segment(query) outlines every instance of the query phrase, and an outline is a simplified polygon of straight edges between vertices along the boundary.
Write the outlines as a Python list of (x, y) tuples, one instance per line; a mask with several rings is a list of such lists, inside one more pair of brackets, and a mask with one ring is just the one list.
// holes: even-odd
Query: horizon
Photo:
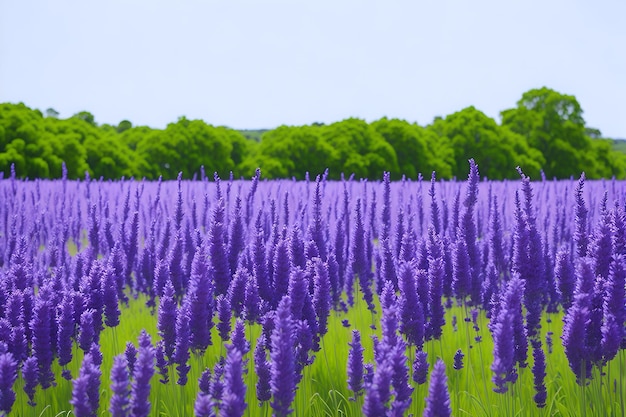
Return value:
[(124, 119), (135, 125), (161, 129), (183, 116), (238, 130), (272, 129), (281, 125), (306, 125), (318, 122), (327, 124), (353, 117), (371, 122), (386, 116), (424, 125), (471, 105), (500, 123), (499, 111), (514, 107), (525, 91), (546, 86), (561, 93), (575, 96), (582, 108), (587, 126), (599, 129), (606, 138), (625, 138), (626, 54), (618, 53), (626, 42), (626, 30), (619, 20), (626, 14), (626, 4), (613, 0), (591, 4), (561, 0), (545, 3), (538, 0), (517, 4), (486, 0), (470, 3), (445, 1), (434, 4), (418, 4), (404, 0), (385, 3), (323, 0), (313, 3), (273, 0), (263, 4), (241, 0), (227, 2), (187, 0), (176, 2), (142, 0), (84, 4), (66, 0), (50, 3), (38, 0), (0, 3), (0, 58), (11, 65), (0, 65), (0, 102), (20, 103), (42, 110), (53, 107), (63, 119), (84, 110), (93, 114), (99, 124), (116, 125)]

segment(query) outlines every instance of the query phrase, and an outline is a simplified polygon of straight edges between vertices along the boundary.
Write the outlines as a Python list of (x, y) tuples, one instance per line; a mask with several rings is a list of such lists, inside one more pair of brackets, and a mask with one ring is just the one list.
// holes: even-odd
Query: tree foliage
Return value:
[(358, 118), (350, 118), (327, 125), (320, 123), (302, 126), (281, 126), (254, 136), (233, 129), (183, 117), (163, 129), (135, 126), (127, 119), (116, 125), (98, 124), (93, 114), (83, 111), (63, 120), (55, 109), (49, 107), (44, 114), (23, 104), (0, 103), (0, 172), (8, 173), (13, 164), (17, 176), (32, 178), (59, 178), (65, 162), (69, 178), (81, 178), (87, 173), (93, 178), (113, 179), (123, 177), (175, 179), (181, 170), (187, 178), (197, 175), (203, 166), (205, 173), (219, 172), (221, 176), (249, 177), (261, 166), (264, 178), (287, 178), (304, 179), (308, 173), (320, 173), (328, 168), (330, 179), (339, 179), (342, 174), (365, 178), (380, 178), (383, 171), (390, 171), (392, 179), (413, 178), (436, 171), (438, 178), (465, 177), (467, 170), (467, 160), (472, 157), (480, 166), (481, 174), (492, 179), (517, 178), (516, 165), (533, 178), (539, 178), (542, 172), (549, 178), (568, 178), (584, 171), (589, 178), (611, 177), (624, 178), (626, 174), (626, 154), (613, 150), (612, 140), (603, 139), (599, 130), (586, 126), (581, 106), (574, 97), (544, 87), (525, 92), (514, 108), (501, 111), (501, 124), (473, 107), (468, 107), (424, 126), (398, 119), (381, 118), (370, 123)]

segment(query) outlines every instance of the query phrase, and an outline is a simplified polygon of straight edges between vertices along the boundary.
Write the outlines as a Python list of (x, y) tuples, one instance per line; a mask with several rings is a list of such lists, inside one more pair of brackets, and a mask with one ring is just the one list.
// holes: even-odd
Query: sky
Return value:
[(54, 108), (64, 118), (84, 110), (92, 113), (98, 123), (116, 124), (129, 119), (133, 124), (162, 128), (182, 116), (239, 129), (273, 128), (282, 125), (301, 125), (315, 122), (332, 123), (352, 116), (371, 121), (387, 116), (427, 125), (437, 116), (444, 116), (472, 105), (498, 121), (500, 111), (514, 107), (525, 91), (544, 86), (578, 98), (588, 126), (600, 129), (605, 136), (626, 139), (626, 1), (551, 0), (435, 0), (386, 1), (316, 0), (251, 1), (235, 0), (0, 0), (0, 102), (20, 102), (37, 109)]

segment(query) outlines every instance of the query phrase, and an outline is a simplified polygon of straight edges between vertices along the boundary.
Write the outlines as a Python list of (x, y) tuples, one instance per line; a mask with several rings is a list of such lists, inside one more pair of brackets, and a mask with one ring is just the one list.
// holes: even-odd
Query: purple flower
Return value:
[(444, 362), (440, 359), (438, 359), (434, 366), (430, 379), (428, 394), (426, 401), (426, 407), (424, 411), (424, 417), (444, 417), (451, 416), (451, 412), (450, 399)]
[(240, 252), (243, 250), (245, 244), (244, 237), (244, 226), (242, 221), (241, 204), (241, 200), (238, 195), (235, 200), (235, 207), (232, 215), (230, 236), (228, 240), (228, 259), (230, 270), (235, 271)]
[(159, 381), (163, 384), (167, 384), (169, 382), (169, 378), (168, 361), (166, 357), (164, 344), (162, 339), (156, 343), (155, 351), (156, 365), (158, 369), (161, 376)]
[(229, 346), (227, 354), (224, 373), (224, 389), (221, 403), (219, 404), (220, 415), (227, 417), (242, 417), (247, 405), (245, 401), (246, 386), (243, 380), (243, 368), (242, 353), (236, 346)]
[(13, 386), (17, 378), (17, 363), (10, 352), (6, 352), (1, 354), (0, 355), (0, 410), (9, 415), (16, 398), (16, 394), (13, 388)]
[(453, 368), (456, 370), (460, 370), (464, 367), (463, 361), (464, 355), (461, 349), (458, 349), (455, 354), (454, 357), (454, 363)]
[(205, 394), (209, 394), (210, 393), (211, 383), (211, 377), (212, 379), (211, 371), (210, 367), (207, 367), (202, 373), (200, 377), (198, 379), (198, 383), (200, 391)]
[(274, 415), (280, 417), (286, 416), (292, 414), (291, 405), (295, 397), (296, 384), (295, 381), (296, 361), (294, 348), (295, 342), (294, 322), (291, 313), (291, 300), (289, 296), (284, 296), (280, 302), (276, 311), (275, 326), (271, 338), (271, 382), (270, 382), (273, 399), (271, 406), (274, 411)]
[(229, 266), (225, 242), (224, 217), (224, 201), (219, 198), (213, 209), (211, 223), (209, 229), (209, 249), (210, 271), (215, 287), (215, 294), (226, 294), (230, 283), (231, 271)]
[(247, 354), (250, 350), (251, 347), (245, 336), (245, 324), (241, 319), (237, 319), (233, 330), (231, 336), (231, 340), (232, 346), (238, 350), (243, 355)]
[(262, 302), (260, 297), (256, 278), (252, 275), (248, 275), (248, 279), (245, 286), (244, 318), (250, 323), (253, 323), (259, 320), (261, 313), (265, 308), (265, 302)]
[(150, 337), (143, 329), (139, 337), (139, 346), (137, 362), (133, 372), (133, 379), (131, 385), (131, 395), (130, 399), (131, 413), (133, 417), (147, 417), (150, 413), (151, 406), (149, 398), (151, 386), (150, 381), (154, 373), (155, 354)]
[(104, 307), (105, 323), (108, 327), (116, 327), (119, 323), (119, 318), (121, 313), (119, 307), (118, 295), (117, 290), (114, 273), (109, 265), (105, 265), (103, 269), (101, 286), (102, 288), (103, 303)]
[(328, 269), (328, 264), (324, 263), (320, 258), (314, 258), (313, 262), (315, 266), (313, 303), (317, 318), (319, 335), (324, 336), (327, 332), (327, 324), (330, 313), (331, 304), (330, 283)]
[(23, 390), (27, 395), (29, 399), (28, 404), (33, 407), (37, 405), (34, 401), (34, 398), (39, 379), (38, 374), (39, 371), (36, 356), (31, 356), (25, 360), (22, 366), (22, 378), (24, 381), (24, 385)]
[(589, 360), (588, 349), (586, 343), (586, 326), (589, 320), (589, 310), (576, 302), (570, 307), (564, 318), (563, 332), (562, 339), (566, 356), (569, 362), (570, 367), (576, 376), (577, 383), (581, 385), (585, 385), (587, 379), (591, 378), (591, 361)]
[(130, 342), (127, 342), (126, 345), (124, 354), (126, 359), (128, 368), (131, 375), (134, 373), (134, 369), (137, 358), (137, 350), (134, 344)]
[(533, 343), (533, 350), (534, 364), (532, 368), (534, 379), (534, 387), (536, 393), (533, 398), (538, 408), (542, 408), (546, 406), (547, 392), (545, 384), (546, 368), (545, 355), (540, 343)]
[(194, 413), (196, 417), (215, 417), (214, 406), (215, 405), (210, 396), (200, 391), (197, 396), (194, 406)]
[(233, 277), (227, 292), (231, 308), (234, 313), (235, 317), (242, 317), (245, 303), (245, 288), (250, 276), (250, 275), (246, 269), (240, 266), (236, 271)]
[(363, 353), (364, 349), (362, 346), (360, 332), (355, 329), (352, 332), (352, 342), (349, 343), (350, 348), (348, 356), (348, 364), (347, 368), (348, 382), (348, 387), (353, 393), (353, 397), (349, 398), (355, 401), (362, 392), (364, 387), (363, 384), (364, 371), (363, 362)]
[(401, 262), (398, 283), (400, 291), (399, 303), (400, 313), (400, 330), (406, 337), (409, 344), (415, 345), (419, 350), (423, 344), (424, 336), (424, 320), (422, 303), (418, 295), (415, 278), (416, 272), (411, 262)]
[(571, 262), (569, 252), (566, 250), (561, 250), (556, 254), (555, 269), (555, 279), (558, 291), (564, 310), (567, 311), (572, 304), (576, 281), (575, 277), (574, 268)]
[(291, 262), (289, 254), (288, 242), (282, 239), (276, 244), (273, 261), (273, 279), (274, 293), (273, 302), (275, 307), (282, 297), (287, 294), (290, 280), (291, 270)]
[(411, 396), (413, 392), (413, 388), (409, 383), (407, 360), (406, 353), (406, 344), (403, 339), (398, 336), (398, 343), (392, 350), (390, 360), (393, 372), (391, 381), (395, 395), (391, 407), (391, 415), (400, 417), (404, 415), (405, 410), (409, 408), (412, 400)]
[(75, 329), (75, 324), (73, 318), (73, 303), (71, 298), (67, 293), (63, 298), (58, 310), (57, 311), (57, 350), (59, 359), (58, 360), (59, 365), (63, 367), (71, 362), (72, 358), (72, 347), (73, 343), (72, 339)]
[(443, 244), (439, 236), (435, 233), (434, 229), (430, 229), (427, 245), (428, 251), (428, 300), (429, 320), (427, 325), (428, 329), (428, 335), (436, 340), (440, 339), (442, 332), (442, 328), (445, 323), (444, 313), (444, 309), (441, 301), (443, 293), (443, 283), (445, 276), (445, 270), (443, 252)]
[(175, 348), (176, 338), (177, 303), (174, 291), (174, 287), (169, 279), (165, 283), (163, 294), (160, 301), (158, 312), (157, 328), (163, 342), (165, 354), (169, 361), (172, 360)]
[(187, 384), (187, 375), (190, 369), (188, 362), (190, 355), (189, 351), (190, 335), (190, 322), (191, 320), (189, 308), (189, 304), (186, 299), (179, 309), (176, 322), (176, 338), (174, 358), (173, 362), (177, 364), (178, 379), (176, 384), (183, 385)]
[(624, 305), (625, 291), (626, 272), (624, 268), (624, 259), (623, 255), (617, 254), (611, 263), (608, 281), (604, 282), (603, 307), (603, 311), (604, 321), (601, 328), (602, 338), (601, 344), (604, 360), (608, 362), (614, 358), (617, 354), (623, 341), (626, 341), (626, 336), (625, 329), (623, 324), (626, 320), (626, 309)]
[(109, 411), (111, 412), (112, 417), (125, 417), (129, 416), (130, 406), (130, 388), (128, 367), (126, 357), (122, 354), (114, 357), (113, 366), (111, 370), (111, 395)]
[(190, 283), (186, 297), (190, 299), (190, 313), (193, 318), (191, 322), (191, 337), (190, 344), (192, 349), (199, 352), (204, 352), (211, 343), (211, 335), (210, 331), (213, 325), (212, 317), (213, 313), (213, 289), (209, 274), (208, 254), (204, 244), (197, 248), (192, 262), (191, 271)]
[(393, 369), (389, 360), (383, 360), (376, 366), (371, 383), (366, 383), (365, 388), (364, 404), (362, 410), (364, 415), (368, 417), (382, 416), (387, 414), (386, 413), (391, 395), (391, 381), (393, 374)]
[(583, 172), (580, 177), (575, 192), (575, 199), (576, 203), (575, 214), (575, 225), (574, 240), (576, 247), (576, 254), (579, 259), (587, 255), (588, 236), (587, 232), (588, 228), (587, 219), (588, 209), (586, 208), (583, 196), (583, 190), (585, 179), (585, 173)]
[(260, 403), (271, 400), (271, 387), (270, 383), (271, 379), (271, 366), (267, 359), (266, 350), (265, 350), (267, 342), (263, 334), (257, 342), (254, 353), (255, 373), (257, 375), (256, 392), (257, 398)]
[(426, 383), (429, 368), (429, 364), (427, 358), (428, 353), (421, 350), (416, 350), (414, 363), (413, 364), (413, 381), (421, 385)]
[(230, 336), (231, 326), (231, 308), (229, 299), (226, 295), (219, 294), (216, 299), (218, 321), (217, 328), (220, 336), (223, 341), (228, 341)]
[(88, 353), (84, 356), (78, 378), (73, 381), (73, 395), (70, 404), (74, 406), (74, 414), (78, 417), (95, 417), (99, 407), (100, 397), (100, 383), (101, 371), (94, 363), (90, 353)]
[(91, 346), (95, 341), (94, 316), (98, 313), (93, 309), (86, 309), (81, 315), (78, 342), (81, 349), (86, 352), (91, 348)]
[(52, 318), (50, 305), (48, 301), (37, 296), (34, 307), (33, 318), (31, 322), (32, 338), (32, 346), (33, 354), (37, 359), (37, 363), (39, 367), (39, 382), (43, 389), (49, 388), (54, 381), (54, 374), (51, 369), (53, 358), (53, 353), (51, 323)]

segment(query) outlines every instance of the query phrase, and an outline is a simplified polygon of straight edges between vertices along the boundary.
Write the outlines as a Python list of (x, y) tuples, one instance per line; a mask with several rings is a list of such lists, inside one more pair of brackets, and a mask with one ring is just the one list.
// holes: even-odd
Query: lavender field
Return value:
[(529, 179), (520, 169), (520, 180), (494, 182), (479, 178), (479, 167), (470, 159), (467, 181), (443, 181), (428, 177), (390, 183), (387, 173), (379, 181), (327, 180), (323, 174), (305, 181), (263, 180), (259, 172), (250, 180), (207, 178), (174, 181), (20, 180), (13, 175), (0, 181), (0, 415), (31, 416), (448, 416), (622, 416), (626, 414), (626, 181), (605, 181)]

